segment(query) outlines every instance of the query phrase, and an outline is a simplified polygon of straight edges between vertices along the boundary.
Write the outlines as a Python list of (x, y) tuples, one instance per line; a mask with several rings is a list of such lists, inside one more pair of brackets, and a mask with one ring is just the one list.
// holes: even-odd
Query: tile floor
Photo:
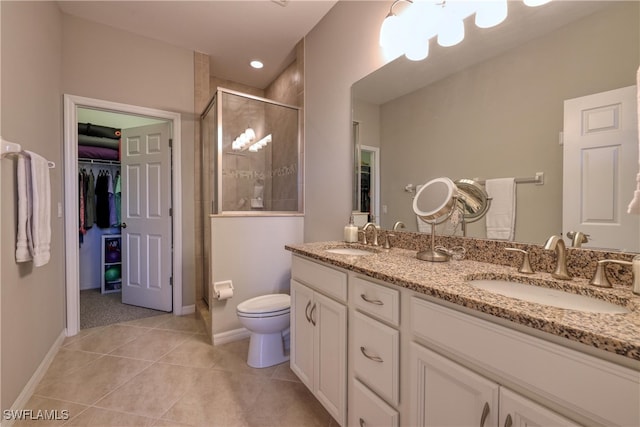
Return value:
[(69, 414), (68, 420), (52, 421), (35, 420), (15, 422), (15, 426), (33, 425), (41, 427), (50, 425), (83, 426), (324, 426), (334, 427), (338, 425), (291, 371), (287, 363), (268, 368), (254, 369), (246, 365), (248, 339), (212, 347), (201, 322), (195, 315), (177, 317), (168, 314), (84, 330), (77, 335), (66, 339), (26, 407), (35, 413), (39, 410), (66, 410)]

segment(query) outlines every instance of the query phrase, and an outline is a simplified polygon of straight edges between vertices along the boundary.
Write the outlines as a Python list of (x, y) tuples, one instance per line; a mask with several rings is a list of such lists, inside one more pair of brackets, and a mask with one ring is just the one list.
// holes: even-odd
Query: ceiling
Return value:
[[(235, 0), (217, 1), (58, 1), (60, 9), (67, 14), (120, 29), (180, 47), (210, 55), (212, 75), (262, 89), (269, 85), (294, 58), (295, 46), (321, 19), (338, 0)], [(255, 58), (264, 62), (264, 68), (257, 70), (250, 67), (249, 62)]]

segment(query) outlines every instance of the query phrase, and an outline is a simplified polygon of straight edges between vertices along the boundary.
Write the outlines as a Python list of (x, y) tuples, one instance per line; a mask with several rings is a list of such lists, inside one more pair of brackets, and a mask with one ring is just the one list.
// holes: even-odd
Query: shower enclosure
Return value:
[(208, 214), (238, 214), (249, 215), (302, 213), (301, 180), (301, 158), (299, 121), (300, 108), (219, 87), (201, 117), (203, 165), (203, 199)]
[(205, 280), (203, 299), (209, 304), (210, 267), (210, 236), (211, 230), (210, 215), (245, 217), (255, 216), (298, 215), (303, 214), (302, 177), (302, 154), (300, 132), (300, 108), (270, 100), (222, 88), (218, 88), (201, 117), (202, 180), (201, 185), (202, 214), (203, 276)]

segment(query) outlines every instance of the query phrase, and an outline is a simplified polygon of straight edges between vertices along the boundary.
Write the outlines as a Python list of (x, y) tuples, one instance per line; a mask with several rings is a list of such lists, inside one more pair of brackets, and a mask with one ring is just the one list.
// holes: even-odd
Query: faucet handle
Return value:
[(360, 228), (357, 232), (358, 235), (362, 234), (363, 238), (362, 244), (366, 245), (368, 244), (365, 230), (361, 229)]
[(518, 270), (518, 272), (526, 274), (533, 274), (534, 272), (532, 268), (530, 262), (529, 252), (521, 249), (515, 248), (508, 247), (510, 248), (505, 248), (506, 251), (517, 252), (523, 253), (523, 260), (521, 265)]
[(396, 235), (392, 233), (388, 232), (386, 232), (385, 235), (385, 239), (383, 247), (385, 249), (390, 249), (391, 247), (389, 237), (396, 237)]
[(607, 276), (605, 266), (608, 263), (616, 263), (616, 264), (633, 266), (633, 262), (628, 261), (608, 259), (597, 261), (597, 265), (595, 273), (593, 277), (589, 283), (594, 286), (605, 288), (611, 288), (612, 286)]

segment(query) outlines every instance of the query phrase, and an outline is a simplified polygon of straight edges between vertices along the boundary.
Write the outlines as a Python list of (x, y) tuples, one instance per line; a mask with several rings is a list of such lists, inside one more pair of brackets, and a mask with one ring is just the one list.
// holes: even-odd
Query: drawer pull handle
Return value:
[(484, 427), (485, 422), (487, 417), (488, 417), (490, 411), (490, 407), (488, 403), (489, 402), (485, 402), (482, 413), (480, 423), (480, 427)]
[(305, 311), (305, 316), (308, 322), (310, 323), (311, 321), (311, 319), (309, 315), (309, 308), (311, 304), (311, 300), (309, 300), (306, 306)]
[(359, 418), (359, 423), (360, 427), (364, 427), (365, 425), (365, 420), (364, 422), (363, 418)]
[(381, 300), (375, 299), (370, 299), (364, 294), (362, 294), (360, 295), (363, 300), (368, 303), (378, 305), (384, 305), (384, 304)]
[(384, 362), (383, 359), (378, 356), (373, 356), (368, 354), (365, 348), (366, 347), (361, 346), (360, 349), (363, 355), (367, 358), (373, 361), (380, 363)]
[(313, 326), (316, 326), (316, 321), (313, 316), (313, 314), (316, 308), (316, 304), (314, 303), (310, 311), (310, 316), (309, 314), (310, 320)]
[(512, 415), (508, 414), (505, 420), (505, 422), (504, 427), (511, 427), (513, 423), (512, 420), (511, 416)]

